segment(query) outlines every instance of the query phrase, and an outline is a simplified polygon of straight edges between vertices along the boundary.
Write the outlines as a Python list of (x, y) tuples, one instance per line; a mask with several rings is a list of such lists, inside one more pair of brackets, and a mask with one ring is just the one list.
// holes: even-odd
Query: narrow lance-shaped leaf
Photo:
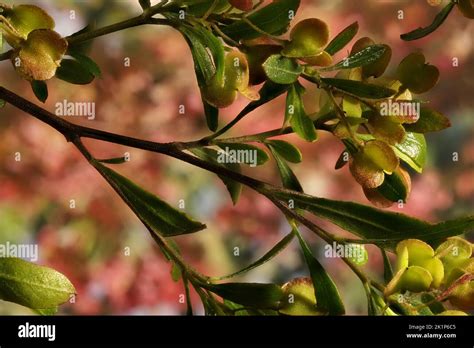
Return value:
[(202, 286), (223, 298), (242, 305), (252, 307), (265, 309), (278, 308), (279, 303), (283, 296), (283, 292), (280, 286), (274, 284), (252, 283), (226, 283), (222, 284), (204, 284)]
[(388, 284), (392, 279), (394, 275), (392, 266), (386, 252), (383, 248), (380, 248), (381, 254), (382, 254), (384, 269), (384, 278), (385, 284)]
[(278, 153), (271, 144), (267, 144), (267, 145), (276, 161), (279, 172), (283, 186), (284, 187), (299, 192), (303, 192), (303, 189), (299, 181), (294, 173), (282, 157)]
[(168, 237), (185, 234), (194, 233), (207, 227), (203, 224), (191, 219), (185, 214), (175, 209), (154, 195), (146, 191), (125, 177), (95, 161), (92, 165), (97, 169), (124, 201), (133, 211), (147, 227), (151, 228), (153, 232), (163, 237)]
[[(287, 30), (290, 22), (296, 13), (300, 4), (300, 0), (277, 0), (247, 16), (247, 19), (261, 30), (269, 34), (278, 35), (285, 33)], [(242, 19), (227, 26), (221, 27), (221, 30), (228, 36), (236, 41), (253, 39), (261, 36), (261, 32), (257, 31)]]
[(84, 67), (93, 75), (96, 77), (100, 77), (101, 75), (101, 70), (99, 66), (89, 57), (85, 55), (80, 52), (73, 50), (71, 50), (67, 52), (73, 57)]
[(313, 255), (309, 247), (302, 237), (298, 230), (294, 228), (294, 232), (298, 237), (304, 257), (309, 269), (314, 289), (317, 302), (317, 308), (328, 313), (330, 315), (341, 315), (345, 313), (344, 305), (337, 288), (335, 284), (324, 268)]
[(437, 29), (446, 19), (456, 4), (454, 1), (450, 1), (436, 16), (432, 23), (428, 26), (423, 28), (421, 27), (414, 30), (408, 33), (403, 34), (400, 36), (402, 40), (409, 41), (415, 40), (419, 39), (428, 35)]
[(296, 208), (308, 211), (319, 217), (330, 221), (336, 225), (358, 236), (369, 240), (380, 246), (392, 248), (400, 241), (406, 239), (419, 239), (435, 245), (447, 237), (459, 235), (471, 231), (474, 227), (474, 215), (434, 224), (399, 213), (387, 211), (348, 201), (339, 201), (316, 197), (296, 192), (281, 192), (276, 195), (283, 200), (293, 199)]
[(334, 65), (326, 68), (318, 69), (321, 71), (329, 71), (345, 69), (350, 69), (367, 65), (375, 61), (381, 57), (386, 50), (386, 46), (380, 44), (378, 45), (373, 45), (369, 46), (358, 52), (348, 57)]
[(369, 83), (359, 81), (342, 79), (330, 78), (322, 78), (321, 80), (325, 83), (329, 85), (337, 88), (343, 91), (345, 91), (362, 98), (375, 99), (382, 99), (390, 97), (395, 95), (396, 91), (388, 88)]
[(246, 273), (264, 264), (272, 259), (276, 256), (288, 246), (294, 237), (294, 233), (289, 233), (266, 253), (259, 259), (248, 266), (238, 271), (228, 275), (222, 276), (216, 279), (221, 280), (232, 278)]
[(317, 135), (315, 127), (313, 122), (308, 116), (305, 111), (302, 96), (305, 90), (303, 86), (298, 83), (294, 83), (288, 92), (286, 103), (286, 118), (289, 118), (290, 124), (294, 132), (300, 136), (303, 139), (310, 142), (317, 140)]
[(68, 301), (75, 292), (74, 286), (71, 283), (64, 275), (52, 269), (31, 263), (18, 258), (0, 258), (0, 299), (12, 302), (34, 309), (44, 310), (45, 314), (57, 306)]
[(331, 55), (334, 55), (342, 49), (354, 38), (358, 31), (359, 27), (358, 22), (354, 22), (342, 31), (329, 43), (325, 49), (325, 51)]
[(270, 140), (266, 142), (268, 143), (267, 144), (271, 145), (276, 152), (287, 161), (290, 162), (294, 163), (298, 163), (302, 161), (302, 155), (299, 149), (295, 146), (290, 143), (287, 142), (282, 140)]

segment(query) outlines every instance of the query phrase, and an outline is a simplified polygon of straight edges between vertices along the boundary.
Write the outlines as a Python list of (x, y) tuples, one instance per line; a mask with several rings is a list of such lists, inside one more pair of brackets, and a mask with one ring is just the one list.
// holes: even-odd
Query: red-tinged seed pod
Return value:
[(229, 3), (234, 7), (242, 11), (247, 12), (252, 10), (253, 8), (253, 0), (229, 0)]

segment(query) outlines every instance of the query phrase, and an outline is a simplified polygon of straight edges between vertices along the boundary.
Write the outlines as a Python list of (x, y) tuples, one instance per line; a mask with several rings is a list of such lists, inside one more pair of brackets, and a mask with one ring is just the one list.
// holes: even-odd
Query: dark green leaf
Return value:
[[(300, 0), (277, 0), (247, 16), (248, 20), (263, 31), (273, 35), (280, 35), (286, 32), (290, 22), (296, 13), (300, 4)], [(261, 33), (252, 28), (249, 24), (242, 20), (240, 20), (227, 26), (221, 27), (221, 30), (228, 36), (234, 40), (238, 41), (243, 40), (253, 39), (261, 36)]]
[(256, 261), (248, 266), (238, 271), (228, 275), (216, 278), (220, 280), (232, 278), (246, 273), (264, 264), (272, 259), (276, 256), (288, 246), (294, 237), (294, 233), (289, 233), (281, 240), (270, 250), (260, 258)]
[(88, 71), (89, 70), (76, 60), (68, 59), (63, 59), (60, 66), (56, 72), (56, 77), (69, 83), (83, 85), (91, 83), (94, 79), (94, 75)]
[(380, 248), (381, 254), (382, 254), (384, 269), (384, 278), (385, 284), (387, 284), (392, 280), (394, 275), (393, 272), (392, 266), (386, 252), (383, 248)]
[(441, 113), (431, 109), (424, 107), (420, 107), (420, 117), (416, 123), (410, 124), (404, 124), (404, 127), (408, 132), (423, 133), (439, 131), (447, 128), (451, 126), (449, 119)]
[(220, 80), (223, 78), (225, 62), (225, 52), (221, 41), (211, 32), (205, 28), (200, 26), (193, 27), (186, 25), (182, 25), (178, 28), (187, 41), (191, 50), (194, 62), (199, 86), (205, 86), (216, 74)]
[(438, 314), (443, 312), (446, 310), (442, 303), (437, 301), (436, 300), (436, 299), (432, 294), (428, 293), (424, 293), (420, 294), (420, 299), (422, 303), (427, 304), (429, 308), (434, 314)]
[(313, 255), (309, 247), (302, 237), (298, 230), (295, 229), (294, 232), (298, 237), (303, 253), (304, 257), (309, 269), (316, 297), (318, 310), (324, 311), (330, 315), (341, 315), (345, 313), (344, 305), (337, 288), (335, 284), (324, 268)]
[(93, 165), (108, 182), (146, 226), (151, 229), (155, 233), (163, 237), (168, 237), (185, 234), (194, 233), (206, 228), (204, 224), (190, 219), (187, 215), (177, 210), (154, 195), (146, 191), (125, 177), (97, 162)]
[(369, 46), (358, 52), (348, 57), (334, 65), (329, 67), (320, 69), (320, 71), (329, 71), (345, 69), (350, 69), (363, 66), (371, 63), (375, 61), (381, 57), (386, 51), (386, 47), (381, 44)]
[(322, 78), (321, 80), (325, 83), (329, 85), (337, 88), (343, 91), (345, 91), (362, 98), (375, 99), (382, 99), (390, 97), (394, 95), (396, 91), (391, 89), (373, 84), (358, 81), (342, 79), (330, 78)]
[(419, 39), (428, 35), (434, 31), (443, 23), (450, 13), (455, 6), (455, 2), (451, 1), (437, 14), (433, 22), (428, 26), (423, 28), (421, 27), (400, 36), (402, 40), (409, 41), (415, 40)]
[(14, 302), (33, 309), (42, 309), (46, 312), (55, 307), (68, 301), (75, 292), (74, 286), (71, 283), (64, 275), (52, 269), (44, 267), (16, 258), (0, 258), (0, 299), (7, 301)]
[(267, 76), (270, 80), (278, 84), (291, 84), (297, 81), (298, 78), (303, 71), (303, 67), (298, 64), (295, 59), (288, 58), (277, 54), (269, 57), (262, 65)]
[(214, 132), (217, 130), (218, 126), (219, 110), (215, 107), (209, 104), (204, 100), (203, 99), (204, 113), (205, 111), (206, 121), (207, 125), (209, 129), (210, 130)]
[(399, 241), (410, 238), (422, 240), (434, 245), (445, 238), (462, 234), (471, 231), (474, 227), (474, 216), (465, 217), (436, 224), (432, 224), (403, 214), (391, 212), (352, 202), (344, 201), (339, 201), (315, 197), (301, 193), (294, 193), (287, 192), (276, 194), (284, 201), (293, 200), (296, 208), (308, 211), (321, 218), (326, 219), (338, 226), (362, 238), (371, 240), (378, 245), (393, 248)]
[(310, 142), (317, 140), (317, 135), (315, 127), (313, 122), (307, 115), (305, 111), (302, 96), (305, 90), (299, 83), (294, 83), (290, 88), (287, 95), (286, 104), (286, 119), (289, 119), (293, 131), (297, 134), (303, 139)]
[(283, 186), (288, 189), (300, 192), (303, 192), (303, 189), (299, 181), (296, 176), (288, 165), (282, 157), (278, 153), (271, 144), (267, 144), (267, 145), (276, 161)]
[(222, 284), (207, 284), (202, 286), (223, 298), (242, 305), (251, 307), (262, 308), (278, 308), (278, 305), (284, 293), (280, 287), (274, 284), (250, 283), (226, 283)]
[[(180, 3), (188, 5), (187, 13), (188, 12), (196, 17), (200, 17), (204, 16), (211, 7), (214, 6), (214, 0), (191, 0), (185, 1), (181, 0)], [(216, 7), (215, 5), (213, 13), (219, 13), (226, 9), (230, 7), (230, 6), (227, 0), (217, 0)]]
[(397, 172), (395, 172), (390, 175), (385, 173), (385, 178), (381, 186), (377, 187), (377, 191), (384, 197), (392, 202), (400, 202), (398, 201), (406, 202), (409, 193), (409, 189), (406, 185), (403, 176)]
[(44, 103), (47, 100), (48, 96), (48, 89), (46, 83), (43, 81), (37, 81), (33, 80), (35, 81), (31, 81), (31, 86), (33, 91), (35, 95), (38, 99), (39, 100)]
[[(263, 150), (255, 146), (243, 143), (236, 143), (216, 142), (216, 145), (226, 152), (226, 154), (230, 161), (237, 161), (239, 163), (246, 164), (251, 166), (262, 165), (269, 160), (268, 154)], [(238, 161), (243, 159), (242, 163)]]
[(331, 55), (334, 55), (342, 49), (354, 38), (358, 31), (359, 27), (358, 22), (354, 22), (338, 34), (328, 45), (324, 50)]
[(423, 134), (407, 132), (404, 140), (402, 143), (395, 145), (394, 149), (397, 155), (400, 159), (404, 161), (408, 164), (415, 170), (420, 173), (421, 173), (426, 163), (426, 155), (427, 147), (425, 138)]
[[(240, 173), (240, 165), (232, 163), (222, 163), (218, 161), (219, 154), (216, 150), (207, 148), (196, 148), (194, 149), (190, 149), (191, 152), (198, 157), (205, 160), (222, 166), (235, 172)], [(232, 201), (235, 206), (240, 196), (242, 189), (242, 184), (239, 183), (224, 176), (219, 176), (225, 185), (231, 197)]]
[(101, 70), (99, 66), (89, 57), (88, 56), (76, 51), (72, 50), (67, 53), (73, 57), (84, 67), (95, 77), (100, 77), (101, 75)]
[(272, 146), (273, 149), (282, 157), (283, 157), (286, 161), (294, 163), (298, 163), (302, 161), (302, 155), (299, 149), (295, 146), (290, 143), (287, 142), (282, 140), (270, 140), (266, 142), (266, 143)]

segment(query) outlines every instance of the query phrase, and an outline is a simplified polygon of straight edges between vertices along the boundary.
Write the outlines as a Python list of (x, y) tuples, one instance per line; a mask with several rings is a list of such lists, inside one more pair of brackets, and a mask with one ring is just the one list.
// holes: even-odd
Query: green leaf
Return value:
[(305, 111), (302, 96), (305, 91), (304, 87), (298, 83), (294, 83), (290, 88), (287, 95), (286, 104), (286, 119), (289, 118), (290, 124), (294, 132), (300, 136), (303, 139), (307, 141), (312, 142), (317, 139), (317, 135), (315, 127), (312, 120), (308, 117)]
[(403, 214), (391, 212), (352, 202), (326, 199), (295, 192), (281, 192), (276, 195), (286, 201), (293, 199), (296, 208), (308, 211), (319, 217), (330, 221), (336, 225), (362, 238), (372, 241), (379, 246), (393, 248), (400, 241), (406, 239), (419, 239), (434, 245), (448, 237), (462, 234), (471, 231), (474, 227), (474, 216), (465, 217), (436, 224), (432, 224)]
[(278, 153), (275, 149), (272, 144), (267, 144), (267, 146), (270, 150), (277, 164), (282, 183), (285, 188), (300, 192), (303, 192), (303, 189), (299, 181), (294, 173), (282, 157)]
[(392, 96), (397, 92), (391, 89), (373, 84), (352, 80), (341, 79), (331, 78), (322, 78), (321, 80), (325, 83), (329, 85), (350, 93), (357, 96), (362, 98), (375, 99), (384, 99)]
[[(247, 16), (248, 20), (264, 32), (274, 35), (280, 35), (284, 33), (288, 30), (289, 23), (296, 13), (300, 4), (300, 0), (277, 0)], [(257, 31), (251, 26), (243, 20), (239, 20), (227, 26), (222, 26), (221, 29), (226, 35), (236, 41), (253, 39), (261, 36), (261, 32)]]
[(63, 59), (60, 66), (57, 70), (55, 76), (60, 79), (73, 84), (83, 85), (91, 83), (94, 79), (94, 75), (88, 71), (89, 70), (76, 60), (68, 59)]
[[(240, 173), (241, 169), (239, 164), (229, 163), (220, 163), (218, 160), (219, 154), (216, 150), (207, 148), (196, 148), (188, 150), (198, 157), (202, 159), (222, 166), (232, 171)], [(224, 176), (219, 176), (225, 185), (231, 197), (232, 201), (235, 206), (240, 196), (242, 189), (242, 184), (239, 183)]]
[(276, 54), (269, 57), (262, 65), (267, 76), (270, 80), (278, 84), (291, 84), (297, 81), (298, 78), (303, 71), (303, 67), (298, 64), (295, 60), (290, 58), (284, 57), (278, 54)]
[(402, 143), (395, 145), (394, 149), (397, 155), (400, 159), (404, 161), (417, 172), (421, 173), (426, 163), (427, 149), (426, 141), (424, 135), (416, 133), (407, 132), (404, 140)]
[(202, 102), (203, 102), (204, 110), (206, 118), (206, 122), (208, 127), (212, 132), (216, 131), (218, 127), (219, 109), (209, 104), (203, 99)]
[(205, 228), (204, 224), (190, 219), (187, 215), (177, 210), (154, 195), (146, 191), (125, 177), (95, 161), (94, 166), (102, 175), (112, 187), (143, 223), (155, 233), (163, 237), (168, 237), (197, 232)]
[(100, 77), (101, 75), (101, 70), (99, 66), (89, 57), (88, 56), (74, 50), (72, 50), (67, 53), (70, 55), (74, 58), (85, 68), (95, 77)]
[(283, 296), (284, 293), (280, 287), (274, 284), (250, 283), (225, 283), (223, 284), (203, 284), (202, 286), (225, 299), (246, 306), (258, 308), (278, 308), (279, 302)]
[(384, 197), (392, 202), (396, 202), (400, 201), (405, 202), (409, 194), (408, 188), (405, 183), (404, 178), (398, 172), (394, 172), (391, 174), (385, 174), (385, 178), (381, 186), (378, 187), (377, 190)]
[(392, 280), (394, 276), (393, 269), (387, 254), (385, 250), (382, 248), (380, 248), (381, 254), (382, 254), (384, 269), (384, 278), (385, 284), (387, 284)]
[(281, 140), (270, 140), (265, 143), (271, 145), (274, 150), (282, 157), (289, 162), (296, 163), (300, 163), (302, 160), (302, 155), (299, 149), (295, 146), (285, 141)]
[(410, 124), (404, 124), (404, 127), (408, 132), (423, 133), (439, 131), (447, 128), (451, 126), (450, 120), (446, 116), (439, 112), (425, 107), (420, 107), (420, 117), (416, 123)]
[(71, 295), (75, 294), (74, 286), (71, 283), (64, 275), (52, 269), (34, 264), (17, 258), (0, 258), (0, 299), (12, 302), (34, 309), (47, 310), (69, 301)]
[(341, 315), (345, 313), (344, 305), (337, 288), (335, 284), (324, 268), (313, 255), (309, 247), (302, 237), (298, 230), (294, 228), (294, 232), (299, 240), (304, 257), (309, 269), (316, 297), (318, 310), (324, 311), (330, 315)]
[[(177, 1), (181, 4), (189, 5), (188, 6), (187, 12), (197, 17), (201, 17), (205, 15), (209, 9), (213, 6), (214, 0), (189, 0), (185, 1), (181, 0), (182, 1)], [(229, 8), (230, 6), (227, 0), (218, 0), (215, 7), (213, 13), (220, 13), (225, 10)]]
[(348, 57), (334, 65), (326, 68), (318, 69), (321, 71), (329, 71), (345, 69), (350, 69), (363, 66), (371, 63), (375, 61), (381, 57), (386, 51), (386, 47), (381, 44), (369, 46), (358, 52)]
[(248, 266), (238, 271), (228, 275), (222, 276), (216, 279), (221, 280), (232, 278), (246, 273), (264, 264), (272, 259), (276, 256), (288, 246), (294, 237), (294, 233), (289, 233), (266, 253), (259, 259)]
[(178, 29), (184, 36), (191, 50), (193, 58), (199, 86), (201, 87), (206, 85), (216, 74), (219, 80), (222, 80), (224, 75), (225, 57), (225, 52), (221, 41), (211, 32), (205, 28), (200, 26), (193, 27), (188, 25), (181, 25)]
[(38, 100), (39, 100), (44, 103), (47, 100), (48, 96), (48, 89), (46, 83), (43, 81), (38, 81), (34, 80), (32, 81), (31, 82), (31, 86), (34, 93)]
[(359, 26), (357, 21), (347, 27), (336, 36), (328, 45), (324, 50), (331, 55), (334, 55), (342, 49), (354, 38), (358, 31)]
[[(216, 145), (226, 152), (227, 156), (231, 159), (237, 160), (242, 159), (238, 157), (244, 157), (244, 162), (240, 162), (251, 166), (262, 165), (269, 160), (268, 154), (263, 150), (255, 146), (243, 143), (236, 143), (216, 142)], [(235, 156), (233, 156), (235, 152)]]
[(451, 1), (437, 14), (432, 23), (428, 26), (423, 28), (421, 27), (414, 30), (408, 33), (403, 34), (400, 36), (402, 40), (409, 41), (416, 40), (426, 36), (433, 32), (443, 23), (450, 13), (455, 6), (455, 2)]

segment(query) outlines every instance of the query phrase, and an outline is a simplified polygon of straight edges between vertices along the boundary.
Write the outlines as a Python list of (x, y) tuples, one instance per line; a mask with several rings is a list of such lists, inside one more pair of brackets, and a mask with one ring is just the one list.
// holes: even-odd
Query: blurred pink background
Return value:
[[(184, 314), (186, 309), (179, 299), (184, 290), (181, 282), (174, 283), (170, 276), (171, 266), (160, 253), (144, 227), (99, 175), (90, 167), (73, 146), (54, 130), (10, 106), (6, 106), (0, 113), (0, 240), (18, 243), (40, 243), (40, 263), (53, 267), (70, 277), (78, 292), (77, 302), (60, 307), (63, 314)], [(394, 52), (388, 75), (392, 74), (401, 58), (417, 49), (422, 49), (429, 62), (441, 68), (441, 82), (421, 98), (431, 101), (430, 106), (445, 113), (451, 120), (453, 127), (438, 134), (428, 134), (429, 156), (423, 175), (412, 172), (413, 189), (408, 203), (398, 211), (434, 222), (473, 212), (474, 203), (474, 81), (474, 23), (464, 18), (456, 8), (442, 27), (429, 37), (413, 42), (403, 42), (398, 35), (429, 23), (440, 9), (420, 0), (409, 1), (341, 0), (314, 1), (304, 0), (296, 20), (317, 16), (327, 22), (331, 30), (331, 38), (356, 19), (361, 27), (357, 37), (367, 36), (391, 46)], [(67, 118), (79, 124), (155, 141), (194, 140), (208, 134), (189, 50), (180, 34), (167, 27), (147, 26), (112, 34), (93, 41), (90, 54), (102, 69), (103, 77), (86, 86), (74, 86), (55, 79), (48, 82), (50, 96), (44, 107), (53, 112), (58, 101), (92, 101), (96, 103), (96, 119)], [(117, 157), (129, 152), (132, 160), (114, 168), (176, 207), (184, 199), (186, 212), (209, 225), (208, 229), (196, 234), (176, 238), (186, 260), (205, 274), (216, 276), (235, 271), (260, 257), (287, 232), (288, 228), (280, 213), (266, 200), (246, 188), (237, 206), (233, 206), (224, 187), (217, 177), (202, 170), (163, 156), (100, 142), (85, 141), (98, 158)], [(292, 136), (284, 137), (303, 149), (304, 163), (292, 166), (307, 193), (328, 198), (348, 200), (369, 204), (346, 168), (334, 171), (334, 165), (342, 149), (341, 144), (330, 135), (320, 132), (318, 142), (307, 144)], [(139, 13), (138, 1), (62, 1), (34, 1), (55, 17), (58, 33), (69, 35), (93, 21), (102, 26), (128, 18)], [(288, 249), (271, 262), (235, 280), (284, 283), (295, 277), (308, 274), (294, 242)], [(366, 314), (366, 299), (360, 282), (340, 260), (320, 257), (340, 288), (348, 314)], [(280, 127), (284, 114), (284, 96), (246, 117), (229, 135), (243, 135)], [(1, 85), (35, 101), (28, 82), (18, 79), (9, 61), (0, 62)], [(246, 174), (278, 184), (279, 180), (273, 161), (261, 167), (245, 168)], [(373, 276), (380, 279), (382, 268), (380, 254), (376, 248), (369, 247), (369, 263), (363, 268)], [(221, 125), (232, 119), (247, 102), (240, 98), (237, 103), (221, 112)], [(27, 308), (0, 301), (0, 314), (31, 313)], [(318, 110), (315, 87), (308, 86), (306, 98), (307, 112)], [(305, 231), (316, 255), (322, 255), (324, 244)], [(198, 297), (192, 292), (197, 311), (201, 311)], [(452, 58), (459, 58), (459, 67), (453, 67)], [(347, 54), (349, 46), (337, 55), (341, 58)], [(179, 105), (185, 105), (185, 115), (179, 113)], [(459, 154), (459, 161), (452, 161), (454, 151)], [(130, 58), (130, 67), (123, 67), (126, 58)], [(240, 255), (234, 256), (234, 247), (239, 247)], [(21, 161), (15, 161), (16, 152), (21, 154)], [(70, 208), (70, 200), (75, 200), (75, 209)], [(130, 256), (125, 255), (124, 248), (130, 248)], [(398, 11), (403, 11), (404, 19), (400, 20)], [(75, 20), (69, 17), (74, 10)]]

